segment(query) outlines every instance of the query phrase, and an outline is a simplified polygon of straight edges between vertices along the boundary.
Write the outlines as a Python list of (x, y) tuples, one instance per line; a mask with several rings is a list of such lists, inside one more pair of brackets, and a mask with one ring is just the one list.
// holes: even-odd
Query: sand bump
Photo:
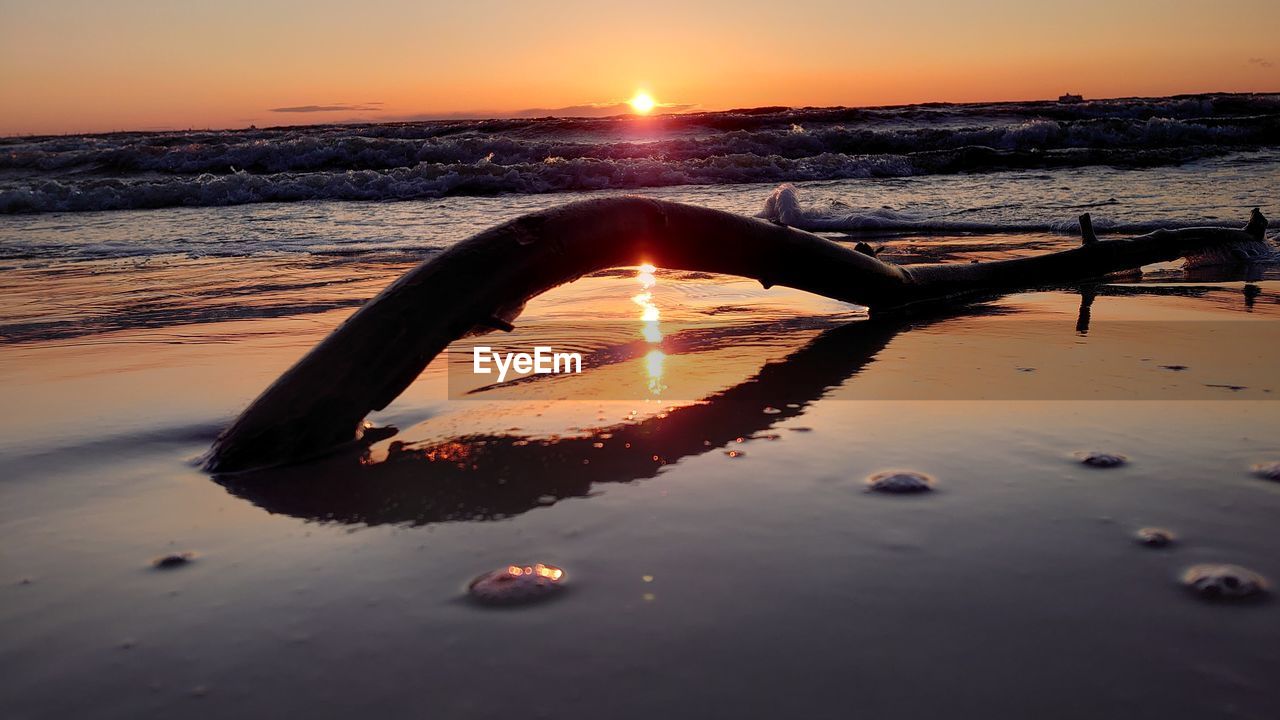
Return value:
[(1123, 455), (1097, 452), (1082, 452), (1076, 453), (1076, 456), (1082, 464), (1090, 467), (1099, 468), (1112, 468), (1120, 466), (1127, 462), (1127, 458)]
[(177, 553), (173, 553), (156, 558), (151, 562), (152, 568), (165, 570), (185, 566), (195, 560), (195, 553), (188, 551)]
[(1183, 584), (1202, 598), (1210, 600), (1242, 600), (1259, 598), (1267, 592), (1269, 584), (1266, 578), (1254, 571), (1237, 565), (1227, 564), (1203, 564), (1190, 567), (1182, 575), (1181, 579)]
[(934, 479), (924, 474), (912, 471), (890, 471), (876, 474), (867, 479), (868, 489), (872, 491), (893, 494), (910, 494), (926, 492), (933, 489)]
[(1280, 482), (1280, 460), (1273, 462), (1266, 462), (1253, 465), (1251, 469), (1254, 474), (1264, 479)]
[(468, 593), (472, 600), (483, 605), (505, 606), (524, 605), (545, 600), (562, 590), (566, 575), (561, 568), (539, 563), (531, 565), (513, 565), (481, 575), (473, 580), (468, 587)]
[(1145, 527), (1138, 530), (1134, 535), (1136, 541), (1145, 546), (1159, 548), (1171, 545), (1175, 542), (1176, 537), (1172, 532), (1162, 528), (1152, 527)]

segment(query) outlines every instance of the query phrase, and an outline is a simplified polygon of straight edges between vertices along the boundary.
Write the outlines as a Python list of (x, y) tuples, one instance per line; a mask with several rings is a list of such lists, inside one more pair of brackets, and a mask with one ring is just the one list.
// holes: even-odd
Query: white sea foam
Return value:
[[(934, 233), (1045, 233), (1076, 234), (1080, 231), (1078, 217), (1053, 217), (1022, 221), (1014, 219), (979, 221), (958, 220), (949, 215), (930, 215), (886, 208), (853, 209), (843, 203), (819, 207), (808, 207), (802, 204), (799, 190), (791, 183), (783, 183), (770, 193), (756, 217), (813, 232)], [(1203, 226), (1222, 226), (1221, 221), (1202, 218), (1156, 218), (1139, 221), (1118, 221), (1099, 216), (1092, 219), (1096, 232), (1143, 233), (1163, 228), (1179, 228)], [(1261, 260), (1269, 258), (1270, 253), (1255, 249), (1232, 250), (1231, 256), (1238, 261), (1245, 259)], [(1206, 256), (1204, 264), (1219, 262)]]

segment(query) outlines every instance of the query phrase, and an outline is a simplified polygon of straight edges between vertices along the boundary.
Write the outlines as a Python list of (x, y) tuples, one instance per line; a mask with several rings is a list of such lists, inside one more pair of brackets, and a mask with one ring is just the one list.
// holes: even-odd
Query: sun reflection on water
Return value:
[(662, 382), (663, 368), (666, 354), (660, 350), (654, 349), (649, 352), (645, 357), (646, 370), (649, 377), (648, 383), (648, 387), (651, 394), (658, 395), (667, 387)]
[(662, 382), (663, 368), (666, 355), (657, 346), (664, 340), (660, 327), (660, 312), (653, 300), (652, 290), (656, 284), (656, 266), (646, 263), (640, 265), (637, 269), (636, 279), (640, 282), (642, 291), (631, 298), (641, 309), (641, 325), (640, 334), (645, 341), (654, 347), (645, 355), (645, 369), (648, 376), (648, 390), (653, 395), (659, 395), (667, 388)]
[(647, 342), (655, 344), (661, 342), (663, 338), (662, 334), (658, 326), (658, 322), (656, 320), (652, 321), (647, 321), (643, 323), (641, 331), (642, 336)]

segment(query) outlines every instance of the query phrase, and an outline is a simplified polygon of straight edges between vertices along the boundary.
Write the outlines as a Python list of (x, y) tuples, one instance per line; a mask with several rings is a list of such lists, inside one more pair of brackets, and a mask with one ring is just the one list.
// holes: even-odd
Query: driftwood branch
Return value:
[(759, 280), (764, 286), (783, 285), (880, 310), (972, 294), (1075, 281), (1262, 240), (1267, 222), (1256, 209), (1246, 229), (1202, 228), (1159, 231), (1130, 239), (1091, 242), (1075, 249), (1034, 257), (974, 264), (898, 266), (810, 233), (730, 213), (646, 198), (620, 197), (579, 202), (526, 215), (475, 235), (406, 274), (361, 308), (271, 385), (218, 437), (205, 461), (208, 471), (229, 472), (300, 461), (359, 439), (364, 416), (389, 404), (453, 341), (474, 332), (509, 328), (528, 298), (597, 270), (647, 262), (660, 267), (741, 276)]

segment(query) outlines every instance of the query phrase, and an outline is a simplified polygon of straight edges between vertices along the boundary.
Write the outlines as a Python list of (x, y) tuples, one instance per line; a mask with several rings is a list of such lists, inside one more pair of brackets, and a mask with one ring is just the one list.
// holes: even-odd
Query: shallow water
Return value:
[[(1177, 585), (1178, 572), (1195, 562), (1236, 562), (1278, 581), (1280, 485), (1249, 474), (1252, 463), (1280, 460), (1280, 389), (1274, 373), (1280, 282), (1273, 264), (1196, 271), (1153, 266), (1143, 278), (1006, 296), (938, 315), (873, 321), (854, 306), (729, 278), (659, 271), (648, 288), (634, 269), (600, 273), (533, 300), (516, 334), (565, 330), (586, 350), (608, 351), (645, 337), (643, 289), (670, 344), (657, 371), (644, 353), (620, 354), (583, 374), (452, 398), (451, 356), (442, 357), (373, 421), (400, 428), (396, 436), (293, 469), (212, 479), (195, 465), (219, 429), (256, 394), (357, 306), (418, 259), (491, 222), (579, 196), (556, 195), (369, 204), (315, 203), (0, 218), (5, 234), (0, 390), (11, 409), (0, 420), (0, 633), (0, 705), (9, 717), (194, 717), (248, 714), (600, 717), (828, 717), (858, 712), (893, 717), (1274, 717), (1280, 713), (1278, 604), (1205, 604)], [(936, 218), (958, 209), (996, 223), (1113, 209), (1118, 220), (1234, 218), (1271, 186), (1245, 175), (1234, 159), (1150, 171), (1064, 170), (1040, 177), (987, 175), (800, 185), (807, 208), (838, 213), (887, 205)], [(900, 261), (992, 259), (1067, 247), (1078, 240), (1051, 229), (987, 234), (902, 229), (872, 238)], [(568, 572), (564, 596), (534, 607), (494, 611), (465, 602), (470, 579), (510, 563), (550, 562)], [(651, 190), (660, 196), (753, 214), (772, 185)], [(865, 478), (886, 469), (913, 469), (937, 478), (935, 491), (910, 497), (867, 493)], [(1140, 546), (1131, 535), (1144, 525), (1172, 529), (1180, 541), (1166, 550)], [(1128, 464), (1103, 471), (1078, 464), (1077, 450), (1123, 453)], [(155, 556), (193, 550), (195, 562), (163, 572), (148, 565)]]

